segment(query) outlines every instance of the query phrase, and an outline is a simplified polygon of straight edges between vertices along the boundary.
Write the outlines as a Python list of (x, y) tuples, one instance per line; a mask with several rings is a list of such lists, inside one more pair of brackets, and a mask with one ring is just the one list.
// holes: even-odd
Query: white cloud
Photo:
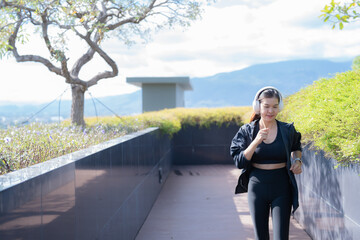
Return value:
[[(188, 76), (193, 77), (208, 76), (221, 72), (236, 70), (253, 64), (293, 59), (325, 58), (330, 59), (350, 59), (360, 54), (360, 23), (352, 23), (345, 26), (344, 30), (332, 30), (330, 24), (325, 24), (319, 19), (320, 11), (329, 0), (304, 0), (300, 1), (290, 0), (242, 0), (218, 0), (216, 4), (208, 6), (201, 21), (195, 22), (188, 30), (178, 29), (158, 32), (153, 35), (153, 41), (146, 45), (138, 44), (131, 47), (124, 46), (122, 42), (116, 39), (107, 40), (104, 47), (119, 65), (119, 77), (100, 81), (98, 85), (89, 89), (95, 97), (132, 92), (138, 88), (125, 83), (125, 77), (130, 76)], [(20, 63), (10, 60), (2, 59), (0, 66), (2, 85), (0, 92), (0, 101), (8, 100), (19, 101), (50, 101), (61, 93), (67, 86), (62, 78), (57, 76), (38, 64)], [(109, 67), (98, 57), (98, 61), (88, 65), (80, 75), (85, 79)], [(76, 54), (72, 56), (70, 61), (74, 61), (85, 49), (76, 43)], [(23, 48), (29, 51), (38, 48), (36, 44), (29, 48)]]

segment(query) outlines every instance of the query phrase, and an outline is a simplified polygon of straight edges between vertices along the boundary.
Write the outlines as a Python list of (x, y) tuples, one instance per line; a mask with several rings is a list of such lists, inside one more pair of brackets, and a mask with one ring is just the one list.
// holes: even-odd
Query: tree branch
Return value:
[(95, 53), (95, 52), (96, 51), (91, 48), (89, 48), (87, 52), (76, 61), (71, 71), (71, 75), (74, 76), (78, 76), (80, 71), (83, 66), (92, 60)]
[(154, 8), (154, 4), (155, 4), (157, 0), (153, 0), (145, 10), (142, 14), (136, 17), (131, 17), (118, 22), (117, 23), (108, 25), (106, 28), (110, 30), (113, 30), (125, 24), (130, 23), (138, 24), (139, 23), (145, 19), (150, 11)]
[[(90, 34), (92, 33), (89, 33), (85, 36), (75, 30), (77, 35), (84, 39), (90, 47), (92, 49), (99, 54), (112, 69), (112, 71), (106, 71), (99, 73), (88, 81), (87, 82), (87, 87), (90, 87), (97, 84), (98, 81), (105, 78), (110, 78), (114, 77), (118, 75), (118, 68), (114, 60), (113, 60), (100, 48), (98, 44), (90, 39)], [(95, 37), (94, 36), (95, 41), (98, 41), (100, 37), (97, 33)], [(82, 66), (85, 64), (83, 62)], [(92, 50), (88, 50), (88, 52), (90, 51)], [(85, 58), (85, 54), (83, 57)]]
[(52, 45), (48, 36), (48, 27), (49, 23), (47, 19), (47, 10), (45, 10), (41, 15), (42, 22), (41, 27), (42, 25), (42, 35), (45, 42), (45, 44), (49, 51), (50, 55), (56, 59), (61, 62), (61, 72), (63, 77), (65, 77), (67, 83), (71, 83), (74, 81), (73, 80), (67, 66), (67, 60), (64, 52), (59, 50), (54, 49)]
[(36, 55), (20, 55), (17, 50), (16, 45), (16, 41), (17, 35), (22, 24), (24, 19), (22, 17), (20, 13), (18, 13), (18, 17), (19, 19), (16, 24), (15, 27), (14, 31), (10, 37), (8, 42), (11, 47), (11, 49), (9, 49), (13, 54), (17, 62), (36, 62), (41, 63), (47, 67), (50, 71), (55, 73), (58, 75), (62, 76), (61, 69), (56, 67), (48, 60), (40, 56)]

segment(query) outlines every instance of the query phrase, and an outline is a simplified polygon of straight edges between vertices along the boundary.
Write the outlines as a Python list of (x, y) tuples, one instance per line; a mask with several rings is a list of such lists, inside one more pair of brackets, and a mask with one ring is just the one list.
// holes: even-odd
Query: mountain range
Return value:
[[(240, 70), (230, 72), (222, 73), (207, 77), (195, 78), (190, 79), (193, 89), (194, 90), (185, 92), (185, 106), (190, 108), (201, 107), (247, 106), (251, 104), (255, 93), (262, 87), (271, 85), (278, 88), (284, 96), (290, 95), (311, 84), (315, 81), (321, 78), (334, 76), (334, 74), (351, 70), (352, 61), (340, 62), (334, 62), (326, 60), (293, 60), (279, 62), (254, 65)], [(0, 124), (6, 125), (10, 122), (15, 123), (34, 121), (58, 121), (65, 118), (69, 118), (71, 106), (71, 100), (63, 100), (60, 102), (37, 104), (9, 104), (0, 106)], [(142, 109), (141, 104), (141, 90), (127, 94), (85, 100), (85, 116), (126, 115), (141, 113)]]
[(335, 62), (324, 60), (295, 60), (291, 61), (287, 61), (272, 63), (254, 65), (241, 70), (225, 73), (220, 73), (210, 77), (196, 78), (191, 79), (194, 90), (185, 93), (186, 107), (211, 107), (234, 106), (246, 106), (251, 105), (255, 94), (261, 88), (265, 86), (273, 86), (279, 89), (285, 97), (294, 93), (320, 79), (330, 77), (337, 73), (351, 70), (352, 61), (342, 62)]

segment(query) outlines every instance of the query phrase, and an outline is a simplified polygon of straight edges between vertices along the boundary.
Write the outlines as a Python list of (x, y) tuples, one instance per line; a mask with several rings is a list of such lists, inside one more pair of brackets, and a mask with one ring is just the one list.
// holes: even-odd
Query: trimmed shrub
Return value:
[(280, 119), (290, 122), (295, 122), (296, 127), (302, 134), (304, 143), (313, 143), (314, 147), (324, 150), (329, 157), (333, 157), (341, 164), (352, 162), (359, 162), (360, 146), (360, 71), (347, 71), (349, 72), (340, 73), (332, 78), (323, 78), (317, 81), (295, 94), (290, 96), (285, 99), (285, 108), (279, 115)]
[(225, 124), (235, 123), (240, 126), (241, 125), (250, 118), (251, 111), (251, 107), (226, 107), (222, 108), (184, 108), (168, 109), (152, 112), (147, 112), (139, 115), (122, 117), (120, 118), (112, 117), (90, 118), (86, 118), (86, 124), (90, 126), (94, 124), (102, 123), (108, 125), (114, 125), (131, 126), (131, 128), (135, 128), (141, 126), (141, 128), (154, 127), (159, 127), (162, 132), (171, 136), (178, 131), (184, 126), (189, 125), (191, 126), (208, 127), (213, 124), (220, 126)]

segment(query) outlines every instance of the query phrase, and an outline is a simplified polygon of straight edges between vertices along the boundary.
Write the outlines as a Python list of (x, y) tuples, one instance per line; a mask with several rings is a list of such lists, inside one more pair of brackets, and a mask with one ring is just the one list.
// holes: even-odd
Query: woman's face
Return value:
[(278, 98), (274, 97), (270, 98), (264, 98), (261, 100), (260, 107), (260, 112), (261, 118), (265, 121), (271, 121), (275, 120), (276, 117), (279, 112), (279, 103)]

